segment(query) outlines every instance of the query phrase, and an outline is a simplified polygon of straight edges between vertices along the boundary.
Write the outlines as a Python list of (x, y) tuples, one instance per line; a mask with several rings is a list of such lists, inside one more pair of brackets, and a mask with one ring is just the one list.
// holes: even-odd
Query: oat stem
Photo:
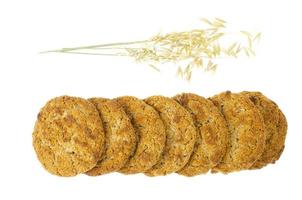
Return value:
[(138, 41), (127, 42), (113, 43), (102, 44), (96, 45), (84, 46), (68, 48), (63, 48), (55, 50), (52, 50), (40, 52), (40, 53), (44, 53), (59, 52), (63, 53), (66, 52), (81, 50), (86, 49), (90, 49), (106, 47), (120, 46), (129, 45), (144, 43), (149, 42), (149, 40), (140, 40)]
[(68, 51), (64, 51), (59, 53), (73, 54), (77, 54), (92, 55), (96, 55), (100, 56), (98, 55), (107, 56), (127, 56), (126, 54), (116, 53), (117, 54), (103, 53), (94, 53), (82, 52)]

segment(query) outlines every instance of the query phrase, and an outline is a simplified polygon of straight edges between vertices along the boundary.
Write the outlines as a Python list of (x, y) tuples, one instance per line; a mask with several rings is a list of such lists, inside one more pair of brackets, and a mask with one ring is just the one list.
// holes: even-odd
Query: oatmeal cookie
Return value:
[(38, 158), (46, 170), (53, 174), (60, 176), (73, 176), (87, 171), (94, 167), (101, 156), (103, 151), (105, 136), (100, 118), (98, 112), (91, 102), (81, 98), (66, 96), (62, 96), (49, 100), (39, 113), (33, 132), (33, 145)]

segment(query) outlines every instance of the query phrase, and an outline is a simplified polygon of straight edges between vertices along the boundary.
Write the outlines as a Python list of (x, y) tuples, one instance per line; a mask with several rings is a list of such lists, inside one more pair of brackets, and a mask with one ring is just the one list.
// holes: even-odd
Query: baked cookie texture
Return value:
[(153, 107), (158, 111), (161, 118), (165, 126), (166, 132), (166, 142), (165, 147), (161, 156), (157, 164), (150, 169), (145, 172), (146, 175), (151, 176), (166, 175), (171, 173), (176, 172), (185, 166), (189, 159), (193, 151), (196, 140), (196, 135), (197, 135), (193, 120), (189, 112), (174, 100), (170, 98), (162, 96), (153, 96), (146, 99), (145, 102)]
[(101, 156), (103, 152), (104, 146), (105, 136), (101, 120), (95, 107), (88, 101), (82, 98), (66, 96), (61, 96), (50, 100), (46, 104), (39, 112), (32, 136), (33, 138), (33, 145), (36, 153), (39, 160), (47, 171), (55, 175), (62, 176), (73, 176), (87, 171), (94, 167)]
[(74, 176), (78, 174), (84, 174), (94, 176), (117, 172), (125, 174), (143, 173), (148, 176), (160, 176), (174, 173), (189, 177), (207, 173), (209, 170), (213, 173), (218, 172), (225, 174), (242, 170), (253, 169), (259, 169), (269, 164), (275, 163), (280, 157), (284, 149), (287, 132), (287, 120), (277, 104), (259, 92), (246, 92), (234, 93), (227, 91), (209, 98), (205, 98), (191, 93), (183, 93), (170, 98), (162, 96), (152, 96), (143, 100), (130, 96), (118, 97), (114, 99), (96, 98), (85, 99), (71, 96), (62, 96), (51, 99), (41, 109), (36, 120), (32, 136), (34, 149), (38, 159), (46, 170), (52, 174), (59, 176)]
[(228, 140), (228, 128), (226, 122), (224, 118), (216, 106), (209, 100), (203, 97), (190, 93), (183, 93), (183, 94), (175, 96), (174, 99), (189, 111), (194, 121), (195, 126), (197, 129), (197, 137), (195, 147), (192, 155), (188, 163), (180, 170), (176, 173), (187, 176), (193, 176), (201, 174), (206, 173), (220, 162), (226, 151)]
[(217, 166), (213, 168), (213, 172), (218, 171), (225, 173), (248, 169), (259, 159), (263, 152), (265, 147), (265, 127), (263, 118), (260, 112), (252, 102), (245, 96), (237, 94), (232, 93), (227, 91), (210, 98), (217, 107), (218, 107), (225, 118), (229, 129), (229, 144), (227, 148), (227, 152), (222, 160)]
[(261, 156), (251, 167), (251, 169), (258, 169), (263, 167), (278, 160), (281, 155), (283, 151), (287, 130), (287, 121), (285, 116), (279, 108), (277, 104), (259, 92), (249, 92), (245, 91), (240, 93), (240, 94), (248, 97), (254, 104), (260, 112), (264, 119), (265, 131), (266, 138), (264, 151)]
[(137, 140), (136, 138), (135, 131), (132, 125), (130, 120), (126, 114), (123, 109), (117, 101), (101, 98), (92, 98), (88, 100), (93, 103), (97, 109), (102, 120), (105, 132), (106, 140), (105, 144), (105, 148), (103, 156), (99, 160), (95, 167), (87, 172), (85, 173), (91, 176), (95, 176), (117, 171), (123, 167), (133, 153), (135, 149)]
[(166, 134), (164, 124), (156, 110), (154, 108), (143, 101), (135, 97), (129, 96), (124, 96), (116, 99), (118, 103), (120, 103), (130, 119), (132, 123), (138, 138), (137, 147), (135, 152), (132, 156), (128, 162), (123, 168), (119, 170), (121, 173), (128, 174), (132, 174), (137, 173), (144, 172), (150, 168), (157, 163), (164, 148), (166, 139)]

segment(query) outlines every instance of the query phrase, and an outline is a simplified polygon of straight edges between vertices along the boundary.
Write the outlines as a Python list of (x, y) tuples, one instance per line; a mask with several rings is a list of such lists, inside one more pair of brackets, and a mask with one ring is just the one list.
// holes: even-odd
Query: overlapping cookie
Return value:
[(265, 130), (264, 121), (262, 116), (260, 112), (247, 96), (232, 93), (227, 91), (210, 98), (213, 102), (219, 109), (225, 118), (227, 125), (229, 129), (229, 142), (225, 156), (222, 160), (217, 166), (213, 168), (213, 172), (218, 171), (225, 173), (248, 169), (259, 159), (263, 152), (265, 147)]
[(192, 155), (188, 163), (177, 173), (188, 176), (193, 176), (205, 173), (214, 167), (219, 163), (226, 152), (226, 149), (228, 141), (228, 134), (229, 134), (226, 122), (217, 107), (209, 100), (203, 97), (199, 96), (195, 94), (187, 93), (183, 93), (183, 94), (175, 96), (174, 99), (190, 112), (193, 118), (195, 126), (197, 129), (197, 141)]
[(47, 171), (58, 176), (74, 176), (80, 173), (83, 173), (93, 168), (102, 155), (104, 149), (105, 135), (100, 117), (97, 110), (93, 104), (86, 100), (81, 98), (65, 96), (61, 96), (53, 99), (46, 103), (39, 113), (34, 129), (33, 136), (33, 145), (39, 160)]
[(165, 147), (161, 156), (157, 164), (152, 167), (152, 168), (145, 172), (146, 175), (151, 176), (166, 175), (171, 173), (176, 172), (185, 166), (189, 159), (193, 151), (196, 140), (196, 135), (197, 135), (193, 120), (190, 114), (186, 109), (181, 106), (174, 100), (170, 98), (162, 96), (153, 96), (146, 99), (146, 103), (152, 106), (158, 111), (161, 118), (164, 124), (166, 132), (166, 142)]
[(279, 159), (284, 148), (285, 139), (287, 130), (287, 122), (285, 117), (281, 110), (278, 107), (276, 103), (269, 99), (260, 92), (242, 92), (240, 94), (248, 97), (254, 104), (260, 112), (264, 119), (265, 131), (266, 138), (264, 151), (260, 157), (251, 167), (251, 169), (256, 169), (261, 168), (266, 165), (274, 162)]
[(105, 144), (105, 149), (102, 157), (98, 161), (97, 165), (92, 169), (86, 172), (87, 176), (88, 175), (94, 176), (108, 173), (117, 171), (124, 166), (131, 156), (135, 150), (136, 146), (137, 140), (134, 129), (129, 118), (122, 108), (119, 103), (114, 100), (105, 99), (101, 98), (92, 98), (88, 100), (93, 103), (97, 109), (102, 120), (105, 132), (106, 141)]
[(284, 149), (287, 127), (287, 122), (285, 116), (276, 104), (259, 92), (243, 92), (239, 93), (223, 92), (208, 99), (191, 93), (184, 93), (170, 98), (162, 96), (153, 96), (143, 100), (129, 96), (119, 97), (115, 99), (96, 98), (86, 99), (75, 97), (63, 96), (52, 99), (40, 110), (33, 132), (33, 145), (38, 159), (46, 170), (55, 175), (62, 176), (73, 176), (83, 173), (94, 176), (115, 172), (126, 174), (143, 173), (148, 176), (160, 176), (175, 173), (186, 176), (194, 176), (207, 173), (209, 171), (227, 173), (243, 170), (261, 168), (278, 160)]
[(135, 97), (127, 96), (117, 98), (118, 103), (120, 103), (129, 117), (132, 123), (136, 133), (138, 140), (136, 149), (134, 153), (131, 157), (127, 164), (120, 169), (119, 171), (125, 174), (132, 174), (136, 173), (145, 172), (156, 164), (159, 160), (165, 146), (166, 137), (166, 133), (164, 125), (158, 113), (154, 108), (143, 101)]

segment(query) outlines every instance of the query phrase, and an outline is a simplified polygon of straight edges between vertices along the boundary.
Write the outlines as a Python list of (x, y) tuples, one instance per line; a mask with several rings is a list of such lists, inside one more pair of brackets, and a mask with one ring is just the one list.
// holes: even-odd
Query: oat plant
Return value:
[[(257, 33), (253, 34), (247, 31), (229, 32), (226, 29), (226, 21), (218, 18), (212, 19), (214, 20), (202, 19), (200, 20), (207, 28), (198, 28), (193, 30), (180, 32), (175, 32), (164, 34), (158, 34), (146, 40), (117, 43), (112, 43), (96, 45), (67, 48), (43, 52), (44, 53), (54, 52), (61, 53), (84, 54), (92, 55), (115, 56), (126, 56), (134, 58), (136, 61), (144, 63), (158, 71), (166, 63), (173, 63), (177, 69), (176, 70), (176, 74), (180, 77), (189, 81), (191, 79), (192, 73), (195, 69), (202, 69), (206, 71), (215, 71), (217, 67), (214, 59), (221, 58), (227, 58), (231, 57), (236, 58), (242, 55), (251, 56), (255, 56), (255, 51), (254, 44), (260, 41), (261, 33)], [(228, 37), (236, 37), (236, 41), (228, 41)]]

